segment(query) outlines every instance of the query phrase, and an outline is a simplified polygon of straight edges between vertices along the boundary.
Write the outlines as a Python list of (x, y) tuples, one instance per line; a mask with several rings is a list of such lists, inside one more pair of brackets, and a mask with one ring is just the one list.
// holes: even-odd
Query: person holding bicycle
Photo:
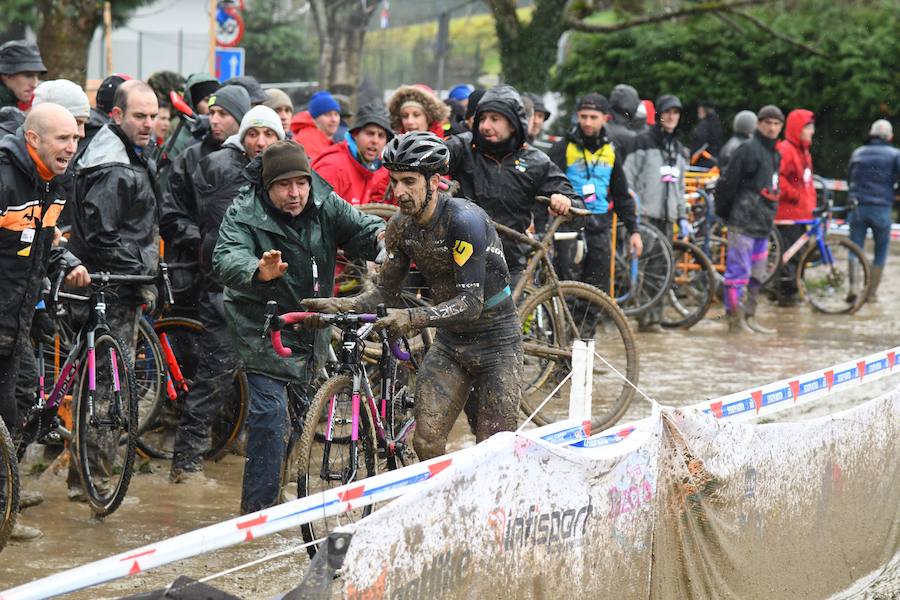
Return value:
[[(534, 222), (540, 227), (546, 220), (547, 210), (534, 199), (538, 196), (550, 197), (550, 211), (554, 214), (568, 214), (569, 207), (574, 203), (582, 208), (581, 200), (562, 171), (541, 151), (527, 144), (527, 122), (524, 105), (518, 92), (511, 86), (503, 85), (492, 88), (486, 92), (477, 105), (473, 132), (452, 136), (446, 141), (450, 152), (449, 176), (460, 184), (461, 194), (484, 210), (490, 218), (523, 234)], [(528, 249), (511, 242), (503, 245), (506, 261), (514, 283), (525, 266)]]
[(376, 259), (385, 224), (379, 217), (364, 215), (334, 193), (328, 183), (311, 169), (305, 149), (294, 141), (278, 141), (268, 146), (244, 171), (250, 182), (226, 211), (212, 256), (213, 275), (224, 288), (224, 309), (235, 350), (243, 363), (250, 389), (250, 405), (247, 420), (248, 434), (240, 511), (245, 514), (274, 505), (278, 500), (282, 463), (287, 446), (286, 429), (288, 420), (286, 384), (290, 382), (304, 387), (314, 371), (313, 358), (325, 356), (329, 336), (324, 332), (285, 332), (286, 342), (299, 351), (291, 359), (279, 358), (263, 335), (266, 306), (269, 299), (285, 306), (299, 306), (303, 298), (331, 292), (338, 246), (351, 258)]
[[(27, 342), (35, 312), (48, 268), (61, 266), (68, 274), (65, 282), (74, 285), (88, 285), (90, 281), (87, 271), (72, 254), (53, 246), (56, 222), (66, 203), (64, 177), (77, 148), (78, 130), (74, 117), (63, 107), (54, 103), (45, 103), (32, 109), (18, 133), (0, 139), (0, 271), (0, 415), (11, 435), (15, 438), (20, 426), (19, 402), (31, 400), (16, 396), (16, 384), (21, 356), (31, 346)], [(12, 535), (14, 539), (29, 539), (40, 536), (40, 531), (17, 523)], [(33, 505), (41, 501), (39, 494), (23, 494), (20, 506)], [(59, 256), (61, 264), (53, 260)]]
[(775, 333), (760, 324), (755, 317), (758, 296), (767, 270), (768, 237), (773, 225), (778, 201), (780, 156), (775, 147), (784, 122), (784, 115), (776, 105), (766, 105), (758, 112), (758, 126), (753, 138), (737, 149), (727, 169), (720, 178), (715, 189), (716, 213), (725, 220), (728, 227), (728, 246), (724, 279), (726, 310), (730, 332)]
[(610, 105), (605, 97), (597, 93), (589, 93), (579, 100), (576, 110), (578, 124), (550, 149), (549, 157), (567, 176), (573, 188), (580, 190), (588, 210), (592, 213), (585, 227), (587, 254), (577, 273), (571, 272), (577, 268), (569, 258), (569, 242), (559, 242), (560, 276), (564, 279), (573, 279), (594, 285), (605, 293), (609, 293), (612, 211), (616, 213), (625, 225), (629, 238), (630, 251), (639, 257), (643, 249), (634, 199), (629, 193), (624, 167), (625, 157), (607, 136), (606, 125), (610, 117)]
[(479, 442), (498, 432), (515, 429), (520, 400), (523, 351), (521, 330), (510, 290), (510, 276), (497, 233), (486, 212), (468, 201), (439, 192), (440, 175), (447, 171), (450, 153), (444, 142), (430, 132), (414, 132), (393, 138), (382, 155), (400, 206), (400, 214), (389, 222), (386, 237), (388, 258), (381, 269), (375, 288), (351, 298), (306, 299), (301, 302), (306, 309), (324, 312), (373, 312), (377, 304), (400, 305), (399, 295), (411, 263), (415, 262), (431, 289), (434, 306), (395, 310), (375, 323), (376, 329), (387, 329), (392, 340), (424, 327), (437, 327), (436, 340), (426, 354), (418, 374), (415, 400), (416, 428), (413, 446), (420, 461), (444, 454), (448, 434), (471, 394), (477, 411), (475, 434)]
[[(813, 112), (805, 109), (794, 109), (787, 116), (784, 132), (786, 137), (775, 145), (781, 157), (779, 169), (779, 201), (775, 219), (779, 221), (811, 220), (817, 204), (817, 195), (813, 179), (814, 169), (810, 149), (815, 131), (815, 118)], [(779, 272), (776, 293), (779, 306), (793, 306), (800, 301), (797, 279), (799, 255), (795, 255), (787, 262), (782, 264)], [(806, 233), (807, 225), (795, 224), (777, 225), (782, 240), (783, 248), (789, 248)]]

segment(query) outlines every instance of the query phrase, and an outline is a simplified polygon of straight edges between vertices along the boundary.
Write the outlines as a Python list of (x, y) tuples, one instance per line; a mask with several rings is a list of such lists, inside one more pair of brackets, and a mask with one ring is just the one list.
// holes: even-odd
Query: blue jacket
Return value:
[(873, 137), (863, 146), (856, 149), (851, 156), (848, 173), (849, 193), (850, 198), (856, 198), (861, 205), (870, 205), (893, 206), (895, 192), (894, 187), (900, 180), (900, 151), (882, 139)]

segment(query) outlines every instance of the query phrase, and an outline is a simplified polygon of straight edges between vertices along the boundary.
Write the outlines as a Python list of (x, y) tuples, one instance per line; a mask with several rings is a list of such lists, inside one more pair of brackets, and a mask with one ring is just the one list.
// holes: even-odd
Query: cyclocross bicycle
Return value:
[(808, 229), (796, 242), (784, 251), (780, 258), (779, 266), (786, 264), (793, 256), (799, 253), (799, 262), (796, 272), (796, 282), (801, 295), (817, 311), (834, 314), (851, 314), (860, 309), (867, 299), (871, 282), (871, 266), (863, 250), (849, 239), (827, 234), (834, 209), (829, 198), (824, 205), (814, 210), (812, 220), (776, 220), (775, 225), (805, 225)]
[[(266, 331), (277, 354), (289, 358), (293, 352), (281, 343), (281, 330), (286, 326), (299, 323), (313, 315), (342, 331), (342, 340), (338, 362), (331, 368), (333, 375), (320, 385), (310, 404), (297, 448), (289, 454), (287, 468), (295, 467), (298, 497), (307, 496), (374, 475), (382, 468), (394, 469), (416, 461), (410, 442), (415, 426), (412, 397), (405, 386), (397, 386), (398, 361), (411, 360), (410, 353), (401, 349), (399, 342), (390, 343), (384, 331), (376, 332), (383, 346), (375, 382), (378, 395), (374, 392), (363, 356), (366, 338), (372, 333), (374, 321), (388, 313), (383, 305), (379, 305), (377, 314), (292, 312), (277, 316), (277, 304), (268, 302)], [(304, 539), (308, 543), (320, 538), (340, 524), (356, 520), (372, 511), (370, 506), (301, 526)], [(310, 557), (316, 553), (316, 545), (308, 546)]]
[[(156, 276), (95, 273), (91, 276), (90, 295), (84, 296), (60, 290), (61, 278), (56, 281), (50, 294), (54, 307), (60, 299), (88, 304), (88, 317), (73, 338), (64, 363), (49, 394), (45, 390), (43, 351), (38, 351), (38, 391), (34, 405), (26, 412), (17, 454), (21, 457), (29, 444), (56, 435), (72, 442), (73, 455), (91, 509), (97, 517), (107, 516), (117, 509), (126, 495), (133, 471), (139, 416), (130, 348), (112, 332), (106, 319), (107, 297), (115, 297), (115, 287), (154, 284)], [(73, 388), (73, 428), (70, 432), (60, 421), (58, 414), (62, 400)]]

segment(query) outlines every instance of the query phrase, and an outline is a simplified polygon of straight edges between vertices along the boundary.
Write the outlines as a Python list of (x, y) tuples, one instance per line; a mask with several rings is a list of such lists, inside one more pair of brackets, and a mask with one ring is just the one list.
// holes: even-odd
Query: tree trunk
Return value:
[(360, 0), (310, 0), (311, 7), (319, 39), (320, 53), (318, 70), (319, 88), (353, 97), (360, 79), (361, 57), (366, 29), (370, 18), (379, 4), (378, 0), (367, 0), (361, 5)]
[(504, 81), (523, 91), (540, 93), (546, 91), (550, 68), (555, 64), (558, 40), (567, 27), (561, 16), (567, 0), (535, 0), (535, 6), (531, 21), (528, 25), (523, 25), (516, 15), (516, 0), (487, 0), (493, 12), (499, 45)]
[(98, 8), (102, 4), (92, 0), (38, 0), (36, 5), (41, 17), (41, 23), (37, 32), (37, 40), (43, 62), (48, 69), (46, 79), (66, 78), (84, 87), (86, 78), (88, 50), (94, 32), (100, 21), (102, 16)]

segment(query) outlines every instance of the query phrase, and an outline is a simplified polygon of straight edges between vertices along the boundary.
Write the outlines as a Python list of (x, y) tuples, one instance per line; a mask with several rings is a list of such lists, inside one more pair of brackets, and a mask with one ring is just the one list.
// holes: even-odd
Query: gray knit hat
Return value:
[(15, 40), (4, 43), (0, 48), (0, 74), (5, 74), (9, 75), (22, 72), (33, 72), (46, 73), (47, 70), (42, 61), (37, 45), (32, 42), (28, 42), (24, 40)]
[(270, 88), (265, 91), (268, 98), (262, 105), (274, 110), (281, 107), (288, 106), (293, 113), (294, 109), (293, 102), (287, 93), (277, 88)]
[(746, 135), (751, 135), (757, 127), (757, 118), (756, 114), (748, 110), (742, 110), (734, 116), (733, 125), (733, 129), (734, 133)]
[(43, 103), (49, 102), (61, 105), (65, 108), (76, 118), (90, 118), (90, 105), (88, 97), (81, 87), (71, 81), (64, 79), (43, 81), (35, 90), (32, 106), (37, 106)]
[(246, 89), (238, 85), (227, 85), (216, 90), (216, 92), (209, 96), (208, 103), (208, 107), (218, 106), (230, 114), (234, 119), (240, 123), (245, 115), (250, 109), (250, 97)]
[(785, 118), (783, 113), (779, 107), (770, 104), (762, 107), (758, 113), (758, 120), (762, 121), (766, 119), (775, 119), (784, 122)]

